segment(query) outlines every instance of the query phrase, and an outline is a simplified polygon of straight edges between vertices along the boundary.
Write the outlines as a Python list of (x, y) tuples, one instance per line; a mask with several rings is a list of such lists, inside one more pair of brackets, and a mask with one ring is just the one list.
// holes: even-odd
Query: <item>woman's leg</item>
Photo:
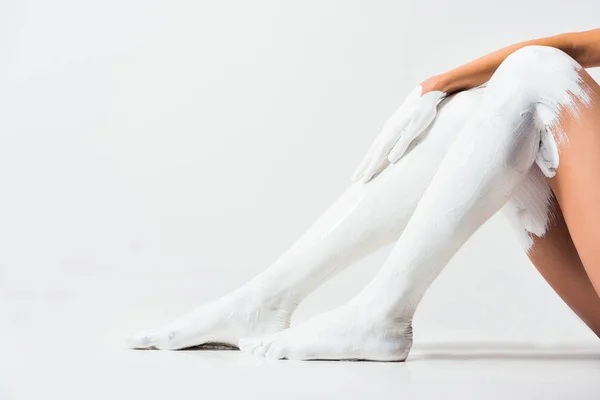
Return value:
[[(596, 292), (600, 294), (600, 87), (585, 71), (581, 71), (581, 77), (589, 89), (591, 107), (584, 103), (579, 105), (579, 112), (575, 115), (565, 112), (561, 115), (560, 123), (568, 138), (559, 146), (560, 156), (560, 164), (556, 172), (556, 176), (549, 181), (551, 185), (561, 209), (576, 250)], [(598, 335), (597, 321), (595, 331)]]
[(528, 253), (529, 258), (543, 277), (563, 300), (583, 321), (596, 335), (600, 337), (600, 298), (596, 292), (586, 272), (572, 240), (561, 210), (553, 196), (551, 207), (552, 221), (544, 237), (534, 237), (532, 246)]
[(537, 157), (543, 135), (542, 130), (562, 108), (571, 106), (574, 95), (588, 101), (580, 81), (578, 65), (563, 52), (549, 47), (530, 46), (522, 49), (509, 56), (492, 77), (483, 95), (481, 105), (456, 138), (419, 203), (405, 230), (379, 273), (367, 287), (347, 305), (312, 319), (299, 326), (275, 334), (262, 340), (239, 342), (242, 350), (275, 358), (405, 360), (412, 342), (412, 317), (422, 296), (446, 263), (479, 226), (503, 206), (528, 175)]
[[(597, 290), (599, 262), (596, 248), (600, 234), (598, 209), (600, 202), (598, 191), (600, 184), (600, 118), (600, 88), (584, 70), (579, 72), (588, 89), (589, 100), (587, 105), (580, 104), (576, 115), (564, 111), (559, 120), (561, 128), (569, 137), (557, 146), (560, 154), (560, 163), (556, 169), (556, 175), (550, 180), (550, 184), (557, 195), (551, 196), (550, 212), (552, 222), (549, 226), (546, 234), (541, 237), (533, 237), (533, 244), (528, 253), (529, 258), (544, 278), (565, 302), (584, 322), (600, 338), (600, 297)], [(588, 256), (583, 263), (579, 252), (583, 252)], [(567, 224), (562, 208), (566, 209), (569, 219)], [(576, 247), (572, 237), (573, 231), (578, 238)], [(596, 283), (589, 279), (596, 273)], [(515, 207), (511, 211), (516, 212), (519, 207)], [(527, 188), (536, 186), (530, 183)]]
[[(562, 197), (571, 196), (563, 201), (564, 205), (575, 204), (574, 214), (594, 222), (593, 216), (587, 210), (580, 208), (579, 199), (587, 199), (589, 205), (600, 206), (600, 200), (594, 192), (590, 194), (586, 191), (589, 185), (597, 189), (600, 185), (600, 177), (586, 174), (594, 168), (592, 162), (596, 162), (596, 175), (600, 172), (597, 162), (600, 158), (600, 148), (598, 144), (600, 105), (599, 87), (584, 70), (579, 72), (588, 90), (588, 105), (579, 104), (577, 115), (564, 111), (559, 119), (561, 130), (568, 135), (568, 140), (563, 140), (556, 149), (560, 152), (560, 165), (555, 166), (556, 175), (548, 182), (535, 167), (522, 189), (517, 192), (506, 207), (507, 215), (515, 224), (517, 235), (521, 238), (529, 258), (546, 281), (566, 303), (596, 335), (600, 337), (600, 298), (592, 283), (571, 236), (569, 229), (577, 229), (575, 217), (568, 228), (561, 208), (554, 194), (550, 195), (549, 212), (540, 209), (551, 185)], [(548, 214), (550, 218), (541, 218), (541, 213)], [(596, 179), (588, 185), (585, 179)], [(536, 223), (543, 220), (547, 226)], [(581, 184), (577, 187), (571, 186), (577, 182)], [(588, 262), (587, 268), (595, 269)], [(584, 168), (586, 172), (576, 172)]]
[(128, 345), (133, 348), (178, 349), (213, 342), (237, 345), (239, 338), (262, 336), (288, 328), (291, 314), (302, 300), (319, 285), (342, 269), (382, 246), (396, 240), (404, 229), (421, 196), (434, 174), (440, 162), (456, 135), (479, 102), (480, 94), (476, 92), (464, 92), (445, 100), (440, 106), (438, 116), (424, 135), (422, 141), (398, 163), (387, 168), (374, 180), (367, 185), (360, 183), (353, 184), (324, 214), (319, 220), (272, 265), (264, 272), (236, 291), (216, 301), (201, 306), (189, 314), (161, 328), (139, 333), (128, 339)]

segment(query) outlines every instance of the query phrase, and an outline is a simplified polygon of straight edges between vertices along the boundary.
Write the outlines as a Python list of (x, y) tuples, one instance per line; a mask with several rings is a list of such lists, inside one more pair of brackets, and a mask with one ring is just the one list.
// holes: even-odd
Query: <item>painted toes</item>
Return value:
[(148, 349), (169, 350), (173, 350), (181, 348), (179, 337), (179, 333), (177, 330), (167, 329), (156, 329), (158, 330), (145, 331), (135, 334), (126, 339), (126, 343), (129, 348), (136, 349)]
[(270, 345), (264, 356), (269, 359), (276, 359), (278, 360), (287, 358), (285, 355), (284, 348), (281, 347), (274, 343)]
[(261, 357), (265, 357), (265, 355), (269, 349), (271, 345), (271, 340), (265, 339), (242, 339), (238, 341), (238, 346), (241, 351)]
[(254, 349), (253, 354), (260, 357), (264, 357), (271, 345), (271, 342), (269, 341), (263, 341), (261, 344)]
[(146, 349), (155, 348), (157, 341), (158, 331), (143, 331), (132, 335), (126, 338), (126, 343), (127, 347), (134, 349)]
[(247, 338), (243, 339), (238, 340), (238, 346), (241, 351), (251, 354), (254, 354), (255, 351), (258, 347), (262, 345), (262, 340), (253, 338)]
[(154, 347), (160, 350), (175, 350), (180, 349), (186, 347), (186, 344), (180, 340), (180, 332), (176, 330), (167, 330), (160, 333), (156, 338)]

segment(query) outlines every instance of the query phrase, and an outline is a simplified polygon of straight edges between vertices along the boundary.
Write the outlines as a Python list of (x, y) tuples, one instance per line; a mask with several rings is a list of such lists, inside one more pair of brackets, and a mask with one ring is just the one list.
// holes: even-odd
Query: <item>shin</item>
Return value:
[(468, 238), (490, 217), (512, 199), (511, 206), (520, 212), (518, 223), (529, 233), (542, 235), (546, 227), (547, 200), (538, 196), (551, 193), (545, 185), (533, 190), (541, 203), (538, 210), (529, 208), (527, 180), (539, 181), (541, 170), (550, 176), (559, 161), (556, 152), (546, 150), (556, 149), (555, 140), (562, 140), (556, 116), (565, 109), (573, 110), (574, 99), (585, 102), (587, 93), (579, 75), (579, 66), (563, 52), (552, 48), (535, 46), (523, 48), (509, 56), (492, 77), (477, 108), (453, 142), (417, 206), (408, 224), (382, 269), (372, 282), (348, 304), (262, 341), (246, 343), (243, 347), (253, 353), (276, 358), (404, 360), (412, 343), (412, 318), (422, 296), (443, 267)]
[(399, 162), (383, 170), (376, 179), (367, 184), (355, 183), (277, 260), (262, 273), (242, 287), (218, 300), (201, 306), (189, 314), (161, 328), (139, 333), (130, 338), (128, 343), (130, 347), (139, 348), (177, 349), (212, 342), (217, 342), (235, 345), (240, 338), (262, 336), (288, 328), (290, 316), (298, 304), (312, 291), (326, 280), (351, 264), (384, 245), (395, 241), (403, 231), (423, 193), (437, 169), (438, 165), (459, 131), (473, 111), (480, 97), (478, 92), (464, 92), (450, 98), (442, 103), (436, 119), (424, 134), (420, 143)]

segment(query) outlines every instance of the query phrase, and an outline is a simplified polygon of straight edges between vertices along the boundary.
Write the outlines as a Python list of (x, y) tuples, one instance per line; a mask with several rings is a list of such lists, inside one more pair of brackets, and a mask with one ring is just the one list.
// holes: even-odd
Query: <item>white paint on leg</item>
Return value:
[(480, 92), (464, 92), (445, 100), (440, 106), (437, 118), (419, 139), (418, 145), (395, 164), (389, 166), (368, 184), (358, 183), (352, 184), (340, 198), (272, 265), (264, 272), (236, 291), (214, 302), (202, 305), (187, 315), (163, 327), (135, 334), (127, 340), (128, 347), (139, 348), (177, 349), (213, 342), (237, 345), (239, 339), (260, 337), (283, 330), (289, 326), (290, 316), (302, 300), (317, 287), (336, 273), (377, 249), (398, 239), (445, 154), (460, 130), (480, 100)]
[(514, 189), (511, 198), (503, 208), (503, 212), (513, 227), (516, 236), (524, 250), (528, 252), (533, 243), (533, 236), (543, 237), (552, 221), (553, 216), (550, 211), (550, 207), (552, 196), (552, 192), (545, 175), (538, 166), (533, 166), (524, 181)]
[[(264, 347), (277, 349), (276, 354), (285, 354), (285, 358), (306, 359), (342, 359), (397, 360), (410, 346), (407, 335), (413, 315), (422, 296), (443, 267), (468, 238), (490, 217), (507, 203), (517, 188), (525, 182), (538, 156), (542, 129), (550, 127), (557, 131), (558, 116), (564, 109), (576, 113), (576, 99), (585, 105), (588, 98), (578, 72), (580, 67), (563, 52), (549, 47), (531, 46), (513, 53), (498, 69), (488, 84), (483, 96), (481, 105), (456, 138), (419, 203), (405, 230), (380, 272), (370, 284), (347, 305), (293, 328), (276, 334), (262, 342)], [(539, 222), (537, 209), (532, 209), (521, 221), (527, 228), (542, 234), (545, 229), (544, 216)], [(540, 104), (552, 112), (549, 122), (537, 113)], [(526, 204), (528, 200), (520, 197), (515, 200), (516, 204)], [(388, 346), (391, 340), (397, 346)]]

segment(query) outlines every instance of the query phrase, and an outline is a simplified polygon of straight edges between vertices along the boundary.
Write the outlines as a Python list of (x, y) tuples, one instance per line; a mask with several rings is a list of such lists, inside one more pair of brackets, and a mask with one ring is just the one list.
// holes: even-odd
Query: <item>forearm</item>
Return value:
[(585, 68), (600, 66), (600, 29), (582, 32), (567, 33), (549, 37), (522, 42), (500, 49), (445, 73), (428, 79), (422, 83), (423, 93), (438, 90), (449, 94), (479, 86), (488, 81), (498, 67), (510, 54), (523, 47), (533, 45), (538, 45), (558, 48), (568, 54), (577, 61)]

